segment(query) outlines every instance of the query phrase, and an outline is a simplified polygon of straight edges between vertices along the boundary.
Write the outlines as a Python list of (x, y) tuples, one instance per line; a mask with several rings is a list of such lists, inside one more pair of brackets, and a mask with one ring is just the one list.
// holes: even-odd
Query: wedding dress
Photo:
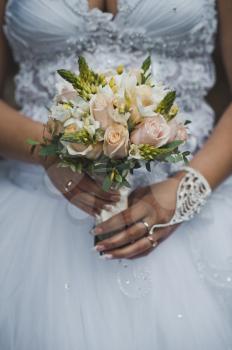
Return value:
[[(93, 250), (93, 238), (89, 233), (94, 223), (94, 219), (68, 203), (52, 186), (42, 168), (14, 161), (1, 161), (0, 167), (0, 350), (7, 350), (170, 350), (232, 350), (232, 178), (227, 179), (213, 194), (202, 212), (190, 222), (181, 225), (172, 236), (146, 257), (131, 261), (103, 261)], [(185, 119), (191, 120), (191, 136), (187, 147), (193, 151), (202, 146), (213, 128), (214, 113), (204, 99), (215, 80), (214, 66), (211, 59), (217, 25), (216, 0), (118, 0), (118, 12), (116, 16), (95, 9), (89, 10), (87, 0), (12, 0), (7, 3), (4, 29), (20, 69), (16, 77), (16, 100), (23, 114), (41, 122), (47, 119), (47, 110), (55, 94), (59, 78), (55, 71), (59, 68), (76, 68), (77, 55), (84, 55), (94, 68), (104, 69), (121, 64), (138, 67), (150, 51), (153, 61), (153, 71), (156, 79), (163, 81), (177, 90), (179, 103)], [(163, 165), (154, 168), (151, 175), (139, 173), (136, 177), (137, 186), (165, 179), (173, 169)]]

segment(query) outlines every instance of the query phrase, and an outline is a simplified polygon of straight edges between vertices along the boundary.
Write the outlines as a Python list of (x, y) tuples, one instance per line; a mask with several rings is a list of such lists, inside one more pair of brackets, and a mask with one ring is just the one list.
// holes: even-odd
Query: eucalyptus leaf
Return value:
[(115, 179), (118, 183), (122, 183), (123, 179), (121, 175), (117, 174), (116, 173)]
[(32, 146), (35, 146), (40, 144), (40, 142), (29, 138), (29, 139), (26, 140), (26, 143)]
[(179, 140), (176, 140), (160, 148), (161, 149), (174, 149), (178, 147), (182, 144), (183, 144), (183, 141)]
[(121, 184), (121, 185), (126, 187), (131, 188), (131, 186), (129, 182), (125, 179), (124, 178)]
[(180, 152), (180, 154), (176, 154), (170, 155), (165, 158), (166, 161), (172, 163), (176, 163), (182, 161), (183, 161), (183, 156)]
[(40, 150), (39, 153), (40, 155), (44, 157), (49, 156), (56, 155), (58, 151), (57, 145), (55, 144), (49, 144), (47, 145), (42, 145)]
[(105, 192), (108, 192), (110, 190), (112, 183), (112, 181), (109, 175), (107, 175), (104, 179), (102, 187)]

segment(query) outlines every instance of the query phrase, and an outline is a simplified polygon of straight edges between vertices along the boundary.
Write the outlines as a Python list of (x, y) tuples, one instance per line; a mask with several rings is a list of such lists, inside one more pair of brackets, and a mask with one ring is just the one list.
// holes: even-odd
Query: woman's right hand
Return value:
[(52, 182), (59, 191), (73, 204), (84, 211), (93, 216), (100, 213), (103, 208), (108, 205), (112, 205), (119, 201), (120, 195), (118, 191), (114, 191), (106, 192), (101, 188), (101, 184), (96, 182), (86, 174), (81, 174), (73, 172), (71, 169), (58, 167), (58, 162), (57, 160), (50, 164), (46, 164), (45, 167), (47, 173)]

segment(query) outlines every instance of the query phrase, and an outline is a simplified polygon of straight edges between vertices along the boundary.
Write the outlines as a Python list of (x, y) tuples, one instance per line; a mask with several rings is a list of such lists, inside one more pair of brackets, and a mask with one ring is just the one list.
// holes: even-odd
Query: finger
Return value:
[(156, 249), (159, 244), (160, 243), (164, 240), (168, 238), (176, 229), (179, 225), (172, 225), (174, 226), (169, 226), (166, 228), (157, 229), (156, 233), (150, 236), (152, 237), (154, 241), (153, 246), (151, 243), (151, 248), (145, 252), (136, 256), (135, 256), (130, 259), (141, 258), (146, 256), (150, 253), (155, 249)]
[[(92, 184), (85, 180), (81, 180), (77, 185), (73, 183), (72, 182), (68, 190), (64, 195), (68, 200), (72, 202), (74, 198), (75, 198), (81, 194), (79, 193), (83, 194), (83, 193), (87, 194), (93, 198), (100, 200), (97, 202), (105, 205), (109, 204), (110, 205), (115, 204), (113, 203), (117, 201), (121, 198), (117, 195), (109, 195), (107, 199), (103, 199), (98, 196), (97, 197), (96, 190), (94, 192), (94, 187), (91, 187), (92, 185), (95, 186), (95, 184)], [(92, 188), (92, 192), (91, 190)]]
[(72, 199), (71, 203), (76, 206), (77, 206), (78, 208), (79, 204), (86, 206), (84, 207), (87, 207), (92, 210), (95, 215), (100, 215), (102, 209), (96, 205), (92, 204), (89, 203), (89, 206), (86, 202), (86, 199), (81, 197), (81, 194), (79, 199), (75, 200)]
[(82, 191), (87, 192), (91, 192), (95, 194), (100, 198), (106, 201), (112, 202), (116, 202), (120, 199), (120, 195), (118, 191), (114, 191), (104, 192), (98, 184), (87, 175), (83, 173), (81, 175), (80, 173), (71, 171), (69, 168), (58, 168), (56, 163), (50, 167), (47, 172), (51, 179), (54, 184), (58, 189), (68, 200), (75, 195), (75, 190), (78, 186)]
[(68, 192), (73, 190), (76, 186), (81, 180), (84, 176), (84, 174), (75, 173), (73, 172), (68, 168), (59, 168), (58, 169), (57, 164), (53, 164), (47, 171), (48, 174), (53, 183), (60, 192), (66, 197)]
[(95, 246), (96, 250), (100, 252), (102, 251), (106, 251), (114, 249), (125, 246), (127, 244), (139, 239), (140, 238), (144, 236), (146, 232), (145, 228), (143, 224), (138, 222), (136, 224), (125, 230), (124, 230), (118, 234), (116, 234), (112, 237), (108, 239), (102, 241), (98, 244)]
[(151, 248), (141, 254), (137, 255), (138, 256), (134, 256), (128, 259), (131, 259), (129, 260), (137, 259), (145, 257), (151, 253), (155, 248), (156, 250), (157, 245), (156, 247), (151, 246)]
[(89, 207), (86, 205), (80, 202), (76, 204), (75, 205), (75, 206), (82, 210), (90, 215), (95, 217), (97, 213), (96, 212), (93, 208)]
[(102, 210), (104, 208), (105, 204), (106, 203), (102, 200), (89, 194), (86, 192), (82, 192), (80, 191), (76, 196), (72, 197), (71, 202), (75, 204), (79, 202), (81, 202), (86, 205), (94, 209), (98, 209), (98, 211)]
[(98, 235), (99, 234), (105, 234), (111, 232), (116, 232), (120, 230), (124, 229), (128, 226), (129, 226), (145, 217), (145, 207), (139, 201), (139, 203), (125, 210), (114, 216), (108, 220), (98, 225), (92, 230), (92, 234)]
[[(144, 224), (142, 221), (136, 223), (128, 228), (108, 239), (102, 241), (98, 244), (96, 245), (95, 249), (98, 251), (105, 251), (114, 249), (125, 246), (126, 245), (143, 237), (147, 234), (148, 234), (148, 229)], [(145, 218), (144, 221), (148, 223), (149, 227), (150, 226), (152, 225), (151, 220), (150, 218)]]
[(82, 178), (78, 184), (78, 187), (84, 191), (90, 193), (94, 193), (95, 196), (99, 197), (99, 198), (108, 202), (118, 202), (120, 199), (120, 195), (118, 191), (115, 191), (111, 190), (108, 192), (103, 191), (103, 190), (99, 184), (98, 184), (87, 175), (86, 176)]
[(150, 249), (151, 249), (151, 243), (146, 237), (139, 240), (134, 243), (127, 246), (123, 248), (110, 251), (103, 255), (103, 258), (108, 259), (129, 259), (133, 257), (137, 256), (144, 253)]

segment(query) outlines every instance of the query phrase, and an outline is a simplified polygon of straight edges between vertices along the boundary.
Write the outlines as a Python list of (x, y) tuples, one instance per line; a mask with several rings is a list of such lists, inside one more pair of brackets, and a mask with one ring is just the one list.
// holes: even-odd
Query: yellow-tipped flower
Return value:
[(73, 108), (69, 105), (71, 104), (65, 103), (64, 102), (63, 107), (66, 111), (67, 110)]
[(124, 66), (123, 65), (119, 65), (116, 70), (119, 75), (121, 75), (124, 71)]
[(114, 77), (112, 77), (109, 82), (109, 85), (112, 89), (115, 85), (115, 81)]
[(174, 104), (171, 108), (168, 116), (170, 121), (172, 119), (175, 118), (179, 111), (179, 108), (177, 104)]

